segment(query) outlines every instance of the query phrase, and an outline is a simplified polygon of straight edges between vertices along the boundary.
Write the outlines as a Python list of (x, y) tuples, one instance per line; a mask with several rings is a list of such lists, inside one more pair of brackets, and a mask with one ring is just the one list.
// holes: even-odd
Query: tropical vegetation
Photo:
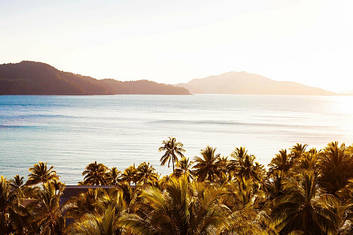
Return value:
[(159, 149), (162, 153), (161, 165), (172, 165), (171, 174), (162, 176), (150, 163), (145, 162), (122, 169), (115, 166), (110, 168), (102, 163), (94, 162), (87, 165), (82, 174), (83, 180), (78, 183), (81, 190), (71, 196), (66, 195), (68, 187), (63, 184), (53, 167), (43, 162), (39, 162), (29, 169), (28, 179), (18, 175), (11, 179), (0, 177), (0, 234), (113, 234), (194, 235), (218, 234), (222, 235), (239, 234), (310, 234), (353, 234), (353, 147), (333, 142), (322, 149), (309, 148), (304, 144), (297, 144), (288, 149), (281, 149), (267, 166), (261, 164), (243, 147), (235, 147), (233, 152), (226, 156), (219, 154), (216, 148), (208, 146), (201, 150), (199, 156), (187, 157), (183, 144), (171, 137), (164, 141)]

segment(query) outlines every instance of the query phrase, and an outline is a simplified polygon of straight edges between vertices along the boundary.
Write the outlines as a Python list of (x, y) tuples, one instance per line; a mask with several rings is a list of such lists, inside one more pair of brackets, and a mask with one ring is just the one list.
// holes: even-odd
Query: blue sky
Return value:
[(232, 71), (244, 71), (261, 74), (273, 79), (295, 81), (336, 91), (353, 90), (353, 72), (351, 65), (353, 50), (353, 4), (347, 0), (265, 0), (232, 1), (222, 0), (214, 1), (202, 0), (184, 1), (152, 0), (80, 1), (76, 0), (46, 1), (32, 1), (0, 0), (0, 63), (17, 62), (24, 60), (32, 60), (46, 62), (62, 70), (88, 75), (98, 78), (113, 78), (124, 80), (151, 79), (159, 82), (174, 83), (184, 82), (192, 79)]

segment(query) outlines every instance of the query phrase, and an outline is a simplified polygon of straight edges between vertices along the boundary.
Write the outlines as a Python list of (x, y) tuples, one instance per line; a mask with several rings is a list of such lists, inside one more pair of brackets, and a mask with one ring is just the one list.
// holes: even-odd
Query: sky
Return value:
[(172, 1), (168, 0), (107, 0), (103, 1), (83, 0), (38, 1), (0, 0), (0, 63), (15, 63), (24, 60), (30, 60), (48, 63), (61, 70), (73, 72), (98, 78), (113, 78), (121, 80), (130, 80), (147, 79), (165, 83), (181, 83), (189, 80), (232, 71), (243, 71), (260, 74), (275, 80), (293, 81), (334, 91), (344, 91), (353, 90), (353, 1), (349, 0), (187, 0)]

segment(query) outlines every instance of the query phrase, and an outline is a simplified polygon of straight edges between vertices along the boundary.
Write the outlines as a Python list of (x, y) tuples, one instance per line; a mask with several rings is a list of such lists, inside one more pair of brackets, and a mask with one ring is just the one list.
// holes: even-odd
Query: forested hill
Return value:
[(125, 94), (154, 94), (177, 95), (185, 95), (190, 94), (188, 90), (184, 88), (171, 85), (163, 84), (147, 80), (129, 81), (124, 82), (111, 79), (98, 80), (91, 77), (61, 71), (45, 63), (29, 61), (21, 61), (23, 62), (12, 64), (4, 64), (0, 65), (0, 95), (102, 95)]
[(224, 94), (243, 94), (266, 95), (335, 95), (335, 93), (319, 88), (307, 86), (299, 83), (286, 81), (276, 81), (260, 75), (244, 72), (230, 72), (222, 74), (198, 79), (194, 79), (187, 83), (178, 85), (185, 88), (193, 93)]

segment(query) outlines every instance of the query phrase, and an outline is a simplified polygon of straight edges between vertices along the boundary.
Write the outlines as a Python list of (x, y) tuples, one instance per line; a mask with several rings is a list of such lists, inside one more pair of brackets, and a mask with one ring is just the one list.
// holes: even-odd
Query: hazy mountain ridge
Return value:
[(299, 83), (286, 81), (275, 81), (260, 75), (244, 72), (229, 72), (223, 74), (196, 79), (194, 79), (187, 83), (179, 84), (178, 85), (187, 89), (192, 93), (209, 94), (248, 94), (271, 95), (335, 95), (335, 93), (319, 88), (304, 85)]
[(345, 91), (342, 91), (341, 94), (344, 95), (351, 95), (349, 96), (353, 95), (353, 90), (349, 90)]
[(190, 94), (188, 90), (184, 88), (155, 82), (146, 80), (130, 81), (124, 82), (112, 79), (108, 79), (98, 80), (91, 77), (58, 70), (52, 66), (41, 62), (25, 61), (17, 63), (4, 64), (0, 65), (0, 95), (85, 95), (102, 95), (125, 94), (158, 94), (181, 95), (185, 95)]
[(0, 95), (84, 95), (102, 95), (125, 94), (154, 94), (177, 95), (184, 95), (192, 93), (199, 94), (244, 94), (267, 95), (336, 95), (336, 93), (319, 88), (304, 85), (299, 83), (286, 81), (276, 81), (260, 75), (244, 72), (230, 72), (203, 78), (194, 79), (187, 83), (179, 84), (175, 86), (146, 80), (128, 81), (120, 81), (112, 79), (104, 79), (100, 80), (87, 76), (61, 71), (45, 63), (29, 61), (21, 61), (23, 62), (4, 64), (0, 65)]

